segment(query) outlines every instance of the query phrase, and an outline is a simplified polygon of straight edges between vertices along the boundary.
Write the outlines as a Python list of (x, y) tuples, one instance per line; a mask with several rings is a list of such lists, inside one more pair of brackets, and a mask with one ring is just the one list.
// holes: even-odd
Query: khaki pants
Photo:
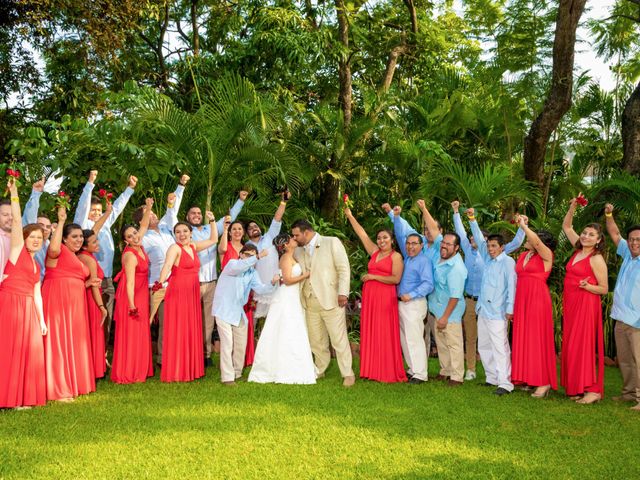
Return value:
[(105, 339), (106, 345), (107, 347), (110, 340), (110, 335), (113, 316), (114, 303), (115, 297), (115, 288), (111, 277), (107, 277), (102, 280), (102, 295), (103, 303), (107, 309), (108, 315), (105, 321), (104, 327), (105, 331)]
[(242, 376), (244, 365), (247, 340), (247, 322), (242, 320), (240, 326), (233, 326), (216, 317), (217, 328), (220, 339), (220, 360), (221, 382), (230, 382)]
[(203, 307), (203, 313), (202, 317), (203, 321), (203, 332), (204, 344), (205, 358), (210, 358), (213, 352), (212, 336), (215, 325), (215, 318), (212, 312), (212, 306), (216, 285), (216, 281), (209, 282), (200, 282), (200, 291)]
[(465, 298), (466, 307), (462, 322), (463, 322), (464, 335), (465, 339), (465, 356), (467, 369), (474, 372), (476, 371), (476, 361), (478, 334), (478, 322), (475, 310), (476, 305), (476, 301), (471, 298)]
[(462, 326), (460, 323), (447, 323), (445, 329), (436, 329), (436, 341), (440, 366), (440, 375), (447, 376), (452, 380), (462, 382), (464, 375), (464, 356)]
[(640, 402), (640, 328), (635, 328), (620, 321), (616, 321), (615, 328), (615, 339), (617, 351), (618, 362), (623, 381), (622, 396), (625, 400)]
[(166, 288), (162, 288), (155, 292), (150, 291), (150, 317), (149, 321), (151, 322), (157, 311), (158, 321), (157, 355), (157, 363), (162, 364), (162, 358), (163, 337), (164, 317), (164, 300), (166, 292)]
[(317, 374), (323, 374), (328, 367), (331, 359), (329, 344), (335, 349), (340, 372), (343, 377), (354, 376), (352, 368), (352, 355), (347, 333), (345, 309), (338, 307), (328, 310), (323, 309), (314, 295), (306, 299), (306, 306), (305, 313), (311, 349), (314, 356)]
[(419, 298), (407, 302), (399, 301), (398, 306), (400, 322), (400, 338), (403, 354), (408, 367), (408, 373), (418, 379), (426, 381), (428, 379), (427, 358), (427, 350), (425, 346), (424, 335), (424, 318), (427, 312), (427, 302), (425, 298)]

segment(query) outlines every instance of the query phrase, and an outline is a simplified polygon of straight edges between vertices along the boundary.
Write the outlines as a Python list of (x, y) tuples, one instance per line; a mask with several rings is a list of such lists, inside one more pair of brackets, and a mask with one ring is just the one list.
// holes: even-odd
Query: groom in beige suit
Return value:
[(338, 238), (321, 236), (314, 231), (312, 226), (307, 220), (297, 220), (292, 226), (292, 235), (300, 246), (295, 253), (295, 259), (312, 275), (301, 285), (301, 301), (305, 311), (311, 349), (314, 355), (318, 378), (323, 377), (331, 358), (329, 344), (334, 347), (340, 371), (344, 379), (343, 385), (350, 388), (355, 382), (355, 376), (352, 367), (352, 356), (347, 334), (345, 309), (350, 287), (350, 267), (345, 248)]

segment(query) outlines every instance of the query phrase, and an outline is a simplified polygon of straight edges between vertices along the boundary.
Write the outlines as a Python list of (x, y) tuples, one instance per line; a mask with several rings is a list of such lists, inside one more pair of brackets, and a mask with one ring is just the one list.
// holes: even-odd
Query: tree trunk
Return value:
[(340, 192), (340, 188), (339, 181), (329, 174), (326, 173), (322, 181), (322, 195), (320, 209), (321, 216), (325, 219), (332, 221), (337, 218)]
[(191, 21), (192, 27), (192, 44), (194, 58), (195, 57), (199, 56), (199, 34), (197, 18), (197, 8), (198, 0), (192, 0), (190, 10)]
[(338, 37), (342, 46), (343, 52), (339, 60), (338, 66), (339, 82), (339, 95), (338, 102), (343, 113), (344, 125), (344, 130), (348, 129), (351, 123), (352, 115), (352, 84), (349, 45), (349, 25), (347, 16), (347, 12), (344, 0), (335, 0), (335, 5), (337, 13), (338, 25)]
[(624, 106), (622, 117), (623, 164), (624, 170), (634, 175), (640, 175), (640, 82), (638, 84)]
[(550, 90), (542, 110), (532, 124), (524, 143), (524, 164), (525, 178), (542, 187), (544, 183), (544, 162), (549, 138), (571, 106), (572, 102), (573, 72), (575, 50), (576, 30), (587, 0), (561, 0), (557, 12), (553, 54), (552, 80)]

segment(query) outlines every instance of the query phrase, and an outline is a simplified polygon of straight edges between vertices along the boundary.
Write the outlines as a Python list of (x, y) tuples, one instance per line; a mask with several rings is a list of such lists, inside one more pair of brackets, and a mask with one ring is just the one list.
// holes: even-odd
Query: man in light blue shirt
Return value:
[[(113, 203), (111, 214), (98, 234), (100, 249), (95, 255), (104, 273), (102, 288), (104, 304), (107, 309), (108, 316), (105, 322), (105, 338), (109, 339), (112, 317), (115, 291), (112, 278), (113, 273), (114, 245), (111, 228), (123, 211), (134, 192), (138, 179), (134, 176), (128, 176), (128, 186)], [(98, 171), (92, 170), (78, 202), (73, 222), (85, 229), (92, 229), (94, 224), (103, 214), (102, 200), (98, 197), (92, 195)]]
[(485, 372), (486, 378), (486, 383), (497, 387), (494, 393), (499, 396), (513, 392), (513, 386), (511, 379), (511, 353), (508, 338), (508, 321), (512, 320), (516, 285), (515, 261), (504, 252), (504, 238), (498, 234), (489, 235), (486, 241), (475, 219), (470, 221), (471, 229), (484, 263), (484, 272), (482, 278), (480, 293), (476, 306), (476, 312), (478, 316), (478, 349)]
[(627, 230), (627, 240), (623, 239), (613, 217), (613, 207), (610, 203), (605, 208), (606, 228), (617, 248), (617, 254), (624, 259), (615, 284), (613, 304), (611, 311), (611, 317), (616, 320), (615, 335), (618, 362), (623, 381), (622, 395), (612, 399), (620, 401), (632, 401), (637, 404), (630, 408), (640, 412), (640, 225), (634, 225)]
[[(149, 275), (148, 284), (150, 289), (159, 278), (165, 259), (168, 248), (175, 243), (173, 229), (178, 221), (178, 213), (182, 200), (185, 187), (190, 178), (188, 175), (182, 175), (179, 184), (174, 192), (168, 196), (166, 214), (159, 220), (155, 212), (151, 213), (148, 230), (142, 240), (142, 244), (149, 258)], [(151, 322), (157, 311), (158, 317), (157, 363), (162, 364), (163, 327), (164, 323), (164, 306), (163, 302), (166, 290), (164, 287), (154, 292), (150, 292), (150, 320)], [(133, 217), (134, 222), (139, 224), (143, 216), (145, 207), (143, 206), (135, 210)]]
[[(217, 244), (199, 252), (200, 265), (199, 276), (201, 297), (203, 305), (203, 316), (205, 351), (205, 366), (212, 366), (211, 354), (213, 353), (212, 336), (215, 324), (215, 318), (212, 313), (212, 305), (216, 287), (217, 271)], [(211, 234), (211, 224), (203, 225), (203, 217), (201, 207), (194, 205), (189, 208), (186, 215), (186, 220), (192, 227), (192, 241), (201, 241), (209, 239)], [(237, 200), (229, 212), (232, 221), (236, 219), (242, 209), (248, 195), (247, 191), (241, 191)], [(224, 228), (225, 214), (215, 223), (219, 236), (223, 234)]]
[[(475, 234), (468, 238), (459, 213), (459, 201), (452, 201), (454, 229), (461, 239), (461, 248), (464, 253), (464, 261), (468, 272), (468, 276), (465, 288), (465, 298), (466, 308), (463, 320), (463, 327), (465, 338), (465, 353), (467, 369), (465, 375), (465, 380), (472, 380), (476, 378), (476, 346), (478, 338), (478, 331), (476, 309), (476, 303), (480, 293), (480, 289), (483, 276), (484, 264), (483, 256), (478, 251)], [(519, 249), (525, 239), (525, 232), (519, 228), (512, 241), (504, 246), (504, 251), (507, 255)], [(485, 240), (488, 234), (483, 230), (481, 234)]]
[(436, 322), (436, 341), (440, 366), (440, 372), (436, 379), (441, 380), (448, 380), (450, 386), (462, 386), (464, 373), (464, 356), (462, 327), (461, 323), (465, 308), (464, 297), (464, 288), (467, 276), (467, 271), (459, 252), (460, 237), (455, 232), (449, 232), (444, 235), (440, 245), (440, 258), (435, 266), (434, 281), (435, 288), (428, 298), (430, 312), (434, 315)]
[(216, 319), (220, 341), (220, 358), (221, 380), (223, 384), (231, 386), (235, 384), (235, 380), (241, 377), (244, 366), (248, 321), (243, 308), (247, 301), (251, 290), (261, 294), (271, 292), (275, 289), (274, 285), (279, 282), (279, 275), (274, 276), (271, 283), (263, 284), (255, 268), (257, 261), (269, 253), (265, 250), (258, 252), (256, 245), (245, 244), (239, 253), (239, 259), (229, 261), (221, 273), (214, 297), (212, 308), (212, 313)]
[[(426, 297), (433, 289), (433, 269), (431, 261), (423, 249), (423, 238), (417, 233), (402, 234), (403, 230), (395, 236), (404, 258), (404, 268), (401, 280), (398, 286), (400, 327), (400, 339), (404, 357), (408, 367), (407, 374), (409, 378), (409, 383), (419, 384), (428, 380), (427, 348), (424, 339), (424, 322), (427, 312), (427, 304)], [(400, 216), (400, 207), (394, 207), (394, 216)]]
[(37, 223), (43, 230), (43, 244), (41, 249), (35, 254), (34, 258), (40, 267), (40, 280), (43, 281), (45, 272), (45, 265), (46, 255), (49, 244), (52, 231), (52, 224), (49, 218), (43, 215), (39, 215), (39, 206), (40, 198), (44, 190), (45, 181), (43, 179), (34, 183), (30, 197), (25, 206), (23, 214), (23, 226), (28, 224)]

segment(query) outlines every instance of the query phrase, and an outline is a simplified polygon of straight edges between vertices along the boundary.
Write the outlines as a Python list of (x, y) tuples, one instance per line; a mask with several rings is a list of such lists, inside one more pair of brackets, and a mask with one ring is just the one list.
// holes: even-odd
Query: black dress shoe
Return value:
[(207, 367), (211, 367), (213, 366), (213, 362), (211, 358), (205, 358), (205, 368)]
[(412, 375), (407, 371), (405, 371), (405, 372), (407, 379), (411, 380), (410, 379), (414, 376)]
[(486, 382), (478, 384), (479, 386), (486, 387), (495, 387), (497, 386), (490, 383)]
[(493, 393), (498, 396), (501, 396), (506, 395), (511, 393), (511, 392), (501, 387), (498, 387)]
[(409, 383), (412, 384), (420, 384), (425, 383), (425, 380), (420, 379), (416, 377), (412, 377), (409, 379)]

